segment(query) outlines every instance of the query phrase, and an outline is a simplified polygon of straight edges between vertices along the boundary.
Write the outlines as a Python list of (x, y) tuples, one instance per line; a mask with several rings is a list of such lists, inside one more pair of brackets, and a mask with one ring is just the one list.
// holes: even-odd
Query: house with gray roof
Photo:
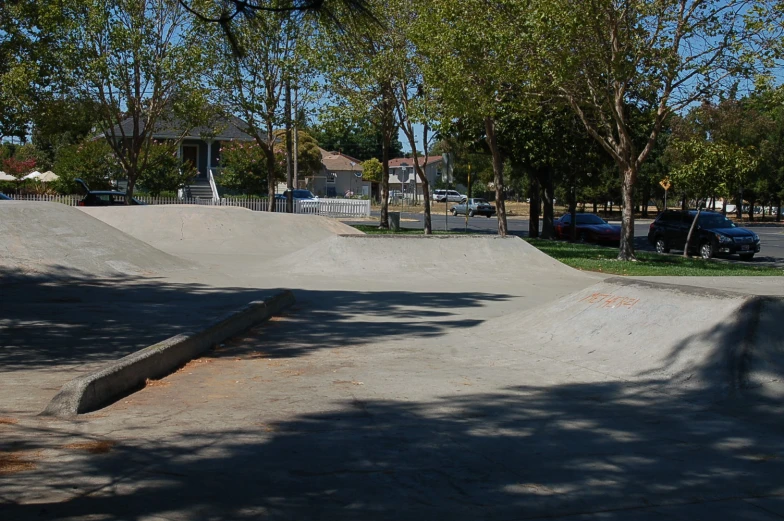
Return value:
[[(181, 140), (178, 152), (183, 159), (191, 161), (199, 173), (200, 178), (207, 175), (207, 170), (212, 169), (215, 174), (219, 166), (219, 159), (221, 143), (227, 141), (253, 141), (252, 137), (246, 133), (247, 123), (235, 116), (216, 118), (211, 126), (204, 125), (189, 129), (183, 128), (184, 124), (176, 119), (159, 120), (155, 125), (152, 138), (158, 140)], [(133, 135), (133, 121), (129, 118), (115, 129), (115, 136), (120, 137)]]
[[(235, 116), (223, 116), (214, 118), (212, 125), (205, 125), (187, 129), (186, 125), (175, 118), (158, 120), (151, 135), (153, 140), (179, 140), (178, 154), (183, 160), (191, 162), (199, 174), (186, 189), (187, 195), (199, 198), (212, 198), (213, 194), (208, 181), (208, 171), (212, 171), (214, 175), (220, 174), (220, 151), (223, 143), (229, 141), (255, 141), (252, 137), (245, 132), (247, 125), (244, 121)], [(133, 135), (133, 120), (129, 117), (114, 129), (114, 135), (121, 139)]]

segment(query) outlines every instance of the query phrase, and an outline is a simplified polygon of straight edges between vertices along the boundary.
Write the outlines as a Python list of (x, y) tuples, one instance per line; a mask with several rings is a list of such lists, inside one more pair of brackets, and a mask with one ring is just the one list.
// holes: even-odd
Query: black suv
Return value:
[[(727, 255), (738, 254), (742, 260), (751, 260), (756, 252), (760, 252), (760, 239), (753, 231), (738, 227), (730, 220), (718, 212), (702, 211), (700, 215), (691, 242), (691, 253), (698, 253), (705, 259), (720, 255)], [(683, 211), (669, 210), (660, 214), (650, 226), (648, 237), (649, 242), (656, 247), (658, 253), (667, 253), (672, 249), (683, 250), (692, 223), (697, 211)]]
[[(86, 183), (80, 177), (73, 180), (80, 185), (85, 192), (85, 196), (78, 204), (78, 206), (106, 206), (125, 205), (126, 195), (124, 192), (116, 191), (100, 191), (90, 190)], [(144, 203), (132, 197), (129, 204), (134, 205), (144, 205)]]

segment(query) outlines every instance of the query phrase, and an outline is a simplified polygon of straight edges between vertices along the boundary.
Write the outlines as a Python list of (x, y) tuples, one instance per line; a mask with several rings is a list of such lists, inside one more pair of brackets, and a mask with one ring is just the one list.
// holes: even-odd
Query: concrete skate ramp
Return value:
[(193, 259), (210, 262), (212, 256), (228, 255), (233, 257), (252, 256), (256, 261), (280, 257), (337, 234), (362, 234), (357, 230), (338, 221), (324, 217), (252, 211), (244, 208), (219, 206), (177, 205), (156, 205), (121, 208), (83, 208), (84, 212), (128, 234), (167, 252)]
[(469, 283), (474, 279), (500, 278), (517, 280), (523, 278), (534, 280), (542, 276), (541, 272), (546, 272), (546, 279), (553, 280), (562, 277), (577, 277), (589, 279), (589, 276), (556, 261), (517, 237), (502, 238), (491, 236), (413, 236), (360, 235), (356, 236), (338, 236), (319, 242), (276, 261), (275, 265), (293, 274), (314, 275), (328, 275), (332, 277), (355, 277), (364, 275), (392, 279), (397, 276), (425, 274), (431, 277), (449, 279), (454, 283), (448, 290), (459, 290), (461, 284)]
[(0, 206), (0, 279), (9, 280), (16, 274), (39, 274), (47, 276), (70, 276), (103, 277), (137, 275), (146, 275), (193, 268), (192, 264), (163, 252), (143, 242), (125, 234), (75, 208), (58, 203), (4, 201)]
[(781, 297), (759, 296), (616, 278), (612, 278), (554, 302), (537, 310), (490, 321), (482, 326), (484, 335), (493, 335), (499, 341), (497, 349), (519, 351), (530, 361), (545, 358), (593, 371), (612, 380), (648, 382), (668, 393), (681, 394), (694, 401), (714, 401), (729, 398), (759, 397), (781, 404), (784, 397), (784, 320), (784, 301)]

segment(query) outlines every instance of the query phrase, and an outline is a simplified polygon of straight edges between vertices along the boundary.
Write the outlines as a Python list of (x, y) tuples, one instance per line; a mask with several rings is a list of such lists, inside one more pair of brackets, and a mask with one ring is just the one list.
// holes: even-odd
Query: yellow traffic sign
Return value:
[(671, 184), (668, 178), (665, 178), (659, 183), (666, 192), (669, 188), (670, 188)]

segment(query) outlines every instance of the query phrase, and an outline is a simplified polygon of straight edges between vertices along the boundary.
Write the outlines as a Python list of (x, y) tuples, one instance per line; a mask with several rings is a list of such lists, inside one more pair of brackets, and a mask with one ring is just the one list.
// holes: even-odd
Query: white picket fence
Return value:
[[(334, 199), (321, 199), (317, 201), (294, 201), (294, 213), (301, 214), (313, 214), (337, 218), (364, 217), (370, 216), (370, 200)], [(267, 211), (269, 207), (269, 200), (257, 198), (242, 199), (224, 198), (211, 200), (207, 199), (139, 196), (135, 199), (146, 204), (152, 205), (194, 204), (199, 205), (241, 207), (256, 211)], [(83, 197), (78, 195), (25, 195), (12, 197), (16, 200), (48, 202), (56, 202), (76, 207)], [(286, 212), (286, 200), (275, 199), (275, 212)]]

